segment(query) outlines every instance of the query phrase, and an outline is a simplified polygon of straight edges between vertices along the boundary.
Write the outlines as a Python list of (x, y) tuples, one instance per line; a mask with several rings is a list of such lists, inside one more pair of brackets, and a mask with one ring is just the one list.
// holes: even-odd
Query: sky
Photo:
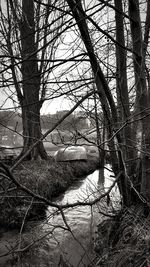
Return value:
[[(72, 106), (71, 102), (63, 97), (58, 98), (60, 99), (48, 100), (50, 101), (45, 101), (41, 109), (41, 114), (46, 114), (51, 113), (53, 114), (57, 112), (57, 111), (64, 110), (70, 110)], [(0, 110), (4, 110), (9, 108), (11, 111), (11, 107), (13, 110), (15, 106), (18, 106), (13, 103), (9, 98), (6, 100), (6, 96), (1, 90), (0, 95)]]
[[(62, 98), (50, 100), (46, 100), (43, 105), (41, 109), (41, 114), (48, 113), (55, 113), (60, 110), (70, 110), (73, 105), (71, 102), (64, 97), (60, 97)], [(69, 32), (68, 30), (67, 32), (67, 36), (62, 37), (65, 38), (62, 43), (62, 48), (60, 45), (59, 48), (59, 53), (58, 58), (66, 58), (71, 55), (69, 55), (66, 49), (69, 47), (69, 43), (71, 42), (73, 43), (74, 36), (76, 36), (73, 31)], [(10, 108), (14, 108), (14, 104), (11, 99), (7, 98), (6, 94), (2, 91), (2, 88), (0, 88), (0, 110)], [(96, 0), (87, 0), (86, 3), (87, 4), (88, 4), (92, 3), (92, 7)], [(78, 53), (77, 49), (73, 51), (74, 54)], [(65, 48), (63, 45), (64, 43), (68, 44)], [(79, 48), (79, 52), (80, 52), (80, 46)], [(3, 3), (3, 1), (1, 2)], [(3, 6), (3, 4), (1, 5)]]
[[(71, 102), (66, 99), (65, 97), (60, 97), (62, 98), (57, 99), (59, 98), (53, 100), (45, 101), (41, 110), (41, 114), (48, 113), (55, 113), (60, 110), (70, 110), (70, 109), (72, 106)], [(2, 87), (0, 90), (0, 109), (9, 108), (14, 108), (14, 105), (12, 101), (8, 98), (6, 101), (7, 96), (2, 92)], [(63, 48), (62, 50), (62, 53), (64, 53)], [(93, 2), (89, 0), (88, 0), (88, 2)], [(4, 106), (3, 104), (6, 99)], [(63, 54), (62, 59), (64, 56), (64, 54)], [(59, 55), (60, 57), (61, 59), (61, 55)]]
[(70, 110), (72, 106), (70, 101), (65, 99), (66, 98), (62, 97), (61, 98), (49, 101), (45, 101), (45, 102), (42, 107), (41, 110), (41, 114), (45, 114), (50, 113), (54, 114), (55, 113), (58, 111), (65, 110)]

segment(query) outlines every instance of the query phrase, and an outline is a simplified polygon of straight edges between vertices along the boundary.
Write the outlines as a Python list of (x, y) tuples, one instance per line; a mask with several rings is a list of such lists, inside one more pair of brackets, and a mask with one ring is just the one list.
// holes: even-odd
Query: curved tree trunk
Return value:
[[(120, 182), (121, 191), (123, 198), (124, 205), (128, 206), (130, 202), (127, 177), (126, 176), (124, 172), (124, 168), (122, 168), (122, 163), (121, 161), (118, 165), (118, 158), (120, 158), (120, 153), (116, 154), (116, 149), (114, 141), (112, 137), (113, 135), (113, 128), (117, 128), (118, 124), (117, 125), (118, 119), (117, 112), (115, 104), (111, 93), (108, 84), (100, 67), (99, 63), (95, 54), (93, 46), (88, 29), (88, 27), (86, 21), (86, 15), (82, 7), (81, 0), (75, 1), (71, 0), (67, 0), (68, 5), (69, 5), (77, 24), (82, 38), (88, 54), (90, 61), (91, 67), (93, 72), (96, 85), (97, 89), (104, 115), (106, 119), (106, 126), (108, 134), (109, 142), (108, 146), (111, 152), (111, 160), (114, 173), (118, 173), (120, 167), (123, 172)], [(120, 135), (118, 132), (116, 135), (119, 146), (122, 142), (121, 141)]]
[[(92, 42), (89, 33), (87, 25), (85, 18), (85, 15), (82, 6), (81, 1), (76, 1), (76, 3), (73, 1), (67, 0), (68, 4), (70, 7), (77, 24), (82, 38), (88, 54), (90, 61), (91, 66), (94, 76), (95, 82), (102, 107), (104, 115), (106, 119), (106, 126), (108, 133), (108, 138), (111, 138), (113, 134), (112, 131), (112, 127), (110, 126), (114, 125), (114, 121), (117, 122), (117, 117), (116, 108), (111, 94), (109, 90), (108, 85), (106, 81), (95, 54)], [(115, 150), (114, 140), (109, 141), (109, 147), (111, 151), (114, 151), (111, 153), (114, 170), (114, 171), (117, 170), (117, 154)], [(113, 114), (111, 117), (110, 106)]]

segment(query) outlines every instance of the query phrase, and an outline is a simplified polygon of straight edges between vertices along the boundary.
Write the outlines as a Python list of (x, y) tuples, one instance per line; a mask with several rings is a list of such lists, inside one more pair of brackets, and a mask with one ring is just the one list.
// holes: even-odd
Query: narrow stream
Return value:
[[(65, 267), (69, 266), (76, 267), (88, 266), (92, 262), (93, 258), (92, 246), (96, 228), (96, 225), (103, 220), (103, 216), (99, 213), (100, 211), (105, 212), (111, 209), (111, 207), (107, 207), (105, 198), (99, 203), (93, 207), (83, 206), (68, 209), (64, 212), (67, 223), (71, 230), (68, 230), (60, 213), (50, 206), (47, 212), (47, 219), (39, 223), (30, 224), (27, 231), (19, 235), (16, 231), (4, 233), (2, 236), (0, 243), (0, 254), (12, 249), (15, 244), (18, 249), (22, 248), (22, 246), (32, 244), (29, 251), (22, 257), (20, 256), (17, 262), (15, 261), (13, 265), (8, 262), (8, 256), (0, 258), (0, 266), (5, 267), (13, 266), (22, 267), (30, 266), (43, 267), (51, 267), (60, 266)], [(91, 200), (106, 190), (112, 184), (112, 172), (105, 168), (104, 172), (105, 182), (101, 177), (100, 173), (98, 170), (87, 176), (84, 180), (80, 181), (69, 188), (65, 193), (54, 201), (58, 204), (72, 203), (79, 201)], [(112, 191), (111, 196), (112, 202), (111, 202), (112, 208), (115, 208), (116, 197), (120, 197), (116, 186)], [(105, 166), (108, 168), (111, 166)]]

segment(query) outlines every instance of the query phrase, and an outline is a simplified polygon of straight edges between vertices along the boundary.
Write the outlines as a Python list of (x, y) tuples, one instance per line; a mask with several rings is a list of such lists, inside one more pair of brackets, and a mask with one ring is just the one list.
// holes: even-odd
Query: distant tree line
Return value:
[[(68, 130), (66, 131), (75, 130), (80, 130), (92, 127), (94, 127), (94, 121), (91, 117), (87, 118), (86, 114), (84, 114), (80, 112), (79, 112), (75, 114), (70, 114), (65, 121), (64, 121), (56, 128), (59, 130)], [(5, 128), (6, 127), (10, 128), (8, 127), (14, 128), (12, 129), (16, 131), (16, 133), (22, 131), (22, 120), (21, 115), (22, 114), (11, 111), (0, 111), (0, 128), (1, 130)], [(68, 112), (67, 110), (65, 111), (61, 111), (53, 114), (49, 114), (41, 115), (41, 128), (44, 129), (48, 129), (52, 127), (64, 114)]]

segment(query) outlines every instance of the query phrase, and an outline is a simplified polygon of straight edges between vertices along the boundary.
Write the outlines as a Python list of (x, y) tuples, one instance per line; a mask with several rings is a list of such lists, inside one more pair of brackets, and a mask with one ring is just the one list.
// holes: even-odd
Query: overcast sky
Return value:
[[(58, 98), (53, 100), (45, 101), (41, 110), (41, 114), (46, 113), (54, 113), (60, 110), (68, 110), (70, 109), (72, 105), (70, 101), (68, 101), (65, 97), (61, 97), (59, 100)], [(2, 92), (2, 88), (0, 88), (0, 109), (9, 108), (14, 108), (14, 103)], [(59, 59), (60, 58), (64, 58), (65, 51), (63, 49), (61, 50), (63, 54), (62, 56), (60, 53), (61, 53), (59, 50)], [(95, 3), (95, 0), (92, 2), (91, 0), (87, 0), (86, 4), (87, 3), (92, 3), (92, 6), (94, 1)], [(142, 19), (144, 19), (144, 15), (142, 13)], [(67, 40), (63, 40), (66, 41), (67, 44)], [(65, 55), (66, 57), (68, 56), (66, 55)]]
[[(71, 102), (67, 100), (62, 97), (61, 98), (53, 100), (45, 101), (41, 109), (41, 114), (50, 113), (56, 113), (57, 111), (64, 110), (70, 110), (72, 106)], [(15, 106), (14, 103), (8, 98), (6, 101), (7, 96), (5, 95), (4, 94), (1, 89), (0, 96), (0, 110), (3, 110), (9, 108), (10, 110), (17, 106), (17, 103)]]

